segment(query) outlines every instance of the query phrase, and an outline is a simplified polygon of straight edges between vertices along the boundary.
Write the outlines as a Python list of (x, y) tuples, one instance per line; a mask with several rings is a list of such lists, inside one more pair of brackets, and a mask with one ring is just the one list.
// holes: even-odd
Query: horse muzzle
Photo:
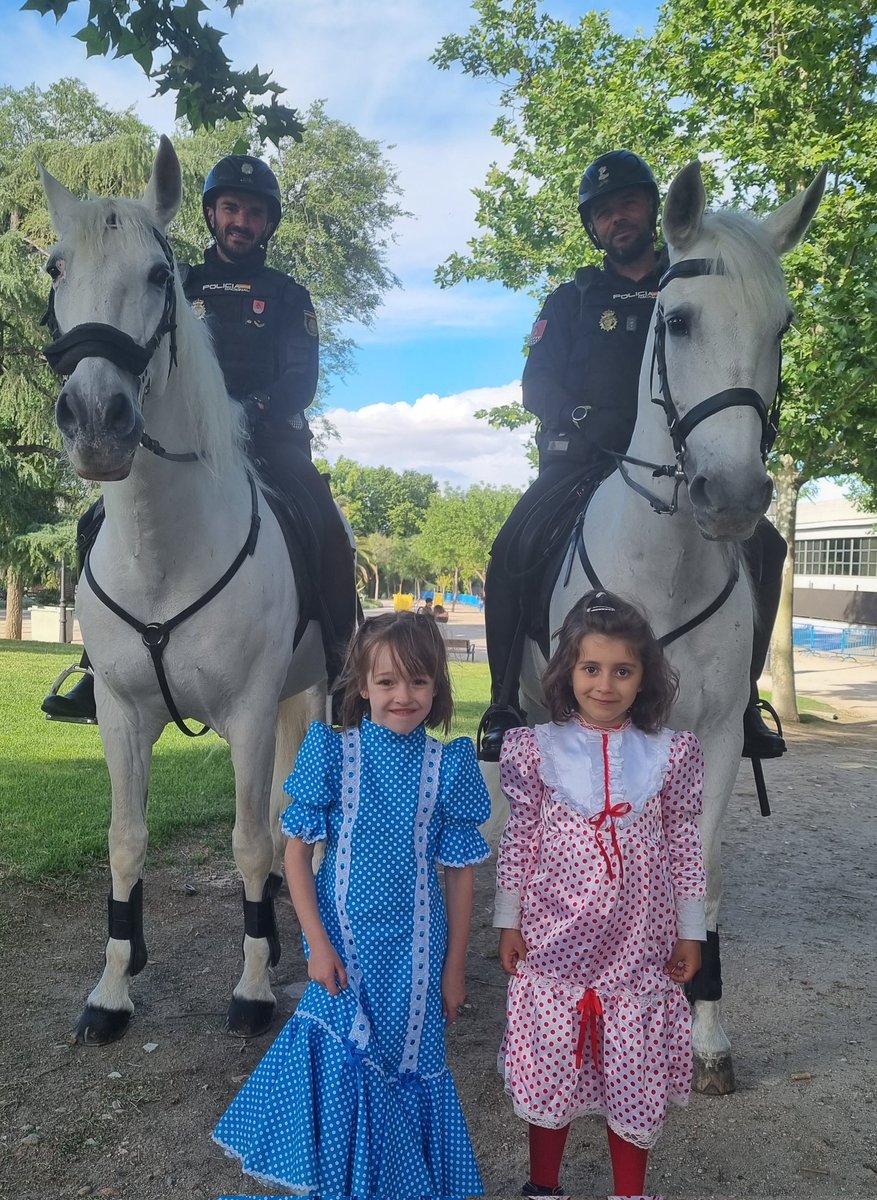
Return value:
[(129, 474), (144, 427), (144, 419), (132, 387), (122, 384), (99, 389), (86, 385), (89, 381), (76, 379), (75, 374), (67, 382), (56, 403), (56, 420), (73, 467), (81, 477), (101, 481), (124, 479)]

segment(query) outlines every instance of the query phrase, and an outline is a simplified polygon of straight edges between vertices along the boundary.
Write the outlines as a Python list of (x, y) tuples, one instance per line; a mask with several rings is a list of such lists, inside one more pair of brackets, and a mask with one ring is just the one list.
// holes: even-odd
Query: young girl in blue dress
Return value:
[[(296, 1011), (220, 1121), (212, 1136), (252, 1176), (298, 1193), (326, 1196), (464, 1196), (484, 1192), (445, 1051), (444, 1023), (456, 1021), (466, 996), (465, 963), (473, 901), (473, 865), (489, 857), (489, 847), (476, 828), (489, 816), (490, 803), (469, 738), (442, 744), (426, 728), (450, 728), (452, 697), (444, 644), (436, 624), (403, 612), (370, 618), (354, 634), (342, 678), (341, 732), (317, 721), (310, 728), (284, 788), (293, 800), (281, 819), (288, 840), (285, 863), (290, 893), (303, 930), (310, 982)], [(326, 841), (326, 854), (315, 879), (311, 868), (314, 843)], [(444, 901), (436, 866), (444, 864)]]

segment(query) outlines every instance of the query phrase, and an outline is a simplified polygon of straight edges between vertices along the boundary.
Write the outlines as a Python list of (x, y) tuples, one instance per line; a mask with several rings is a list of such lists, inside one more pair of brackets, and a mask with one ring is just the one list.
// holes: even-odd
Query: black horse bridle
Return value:
[[(770, 407), (758, 392), (750, 388), (728, 388), (709, 396), (680, 417), (672, 398), (666, 363), (666, 323), (660, 298), (656, 309), (655, 332), (650, 376), (654, 392), (654, 380), (657, 373), (659, 396), (652, 395), (652, 403), (663, 407), (674, 451), (675, 463), (666, 465), (655, 464), (613, 451), (606, 452), (616, 462), (619, 472), (627, 485), (648, 500), (653, 510), (660, 515), (674, 515), (678, 509), (678, 495), (681, 484), (687, 483), (684, 464), (687, 448), (686, 440), (691, 431), (704, 420), (722, 411), (737, 407), (751, 407), (758, 413), (762, 426), (761, 455), (764, 462), (778, 434), (781, 411), (782, 356), (780, 347), (776, 391)], [(725, 274), (721, 259), (682, 259), (670, 267), (659, 280), (659, 293), (674, 279)], [(625, 464), (651, 468), (653, 478), (671, 477), (674, 481), (673, 497), (669, 504), (634, 480), (626, 469)]]
[[(70, 375), (82, 359), (92, 357), (107, 359), (139, 380), (141, 402), (149, 392), (147, 366), (165, 335), (170, 335), (170, 358), (168, 376), (177, 364), (175, 283), (176, 272), (173, 252), (166, 238), (153, 226), (152, 232), (162, 250), (169, 268), (168, 278), (165, 284), (163, 312), (154, 333), (145, 345), (141, 345), (127, 334), (107, 324), (92, 322), (79, 324), (62, 336), (54, 310), (54, 287), (50, 292), (47, 309), (42, 319), (54, 340), (43, 352), (53, 371), (64, 377)], [(163, 655), (173, 629), (205, 606), (225, 588), (247, 558), (255, 553), (261, 521), (258, 502), (258, 490), (252, 474), (247, 472), (251, 501), (250, 524), (245, 542), (224, 574), (196, 601), (167, 621), (147, 623), (141, 622), (110, 597), (95, 580), (90, 563), (90, 546), (83, 559), (83, 571), (96, 597), (118, 617), (138, 632), (151, 657), (159, 686), (168, 711), (176, 726), (187, 736), (198, 737), (209, 731), (208, 724), (197, 731), (188, 728), (174, 701), (163, 665)], [(176, 454), (167, 451), (144, 433), (139, 441), (143, 447), (162, 458), (176, 462), (197, 462), (201, 456), (194, 452)]]

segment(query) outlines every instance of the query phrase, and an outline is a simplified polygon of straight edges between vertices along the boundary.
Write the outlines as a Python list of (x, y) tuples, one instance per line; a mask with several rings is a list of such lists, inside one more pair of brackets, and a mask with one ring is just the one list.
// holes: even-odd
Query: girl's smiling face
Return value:
[(603, 728), (613, 728), (623, 723), (642, 685), (643, 669), (639, 654), (621, 638), (593, 633), (582, 638), (577, 659), (573, 668), (571, 682), (579, 714), (590, 724)]
[(360, 696), (368, 701), (370, 709), (370, 719), (376, 724), (384, 726), (399, 734), (410, 733), (428, 718), (436, 691), (435, 679), (426, 675), (408, 676), (387, 646), (377, 646)]

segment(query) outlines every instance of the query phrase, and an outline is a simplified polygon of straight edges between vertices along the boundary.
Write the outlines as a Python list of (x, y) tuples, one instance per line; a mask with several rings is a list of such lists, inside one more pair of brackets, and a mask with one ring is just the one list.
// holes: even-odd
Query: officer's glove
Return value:
[(243, 403), (248, 416), (257, 420), (269, 410), (270, 406), (270, 398), (267, 392), (263, 391), (255, 391), (248, 394), (244, 399)]

